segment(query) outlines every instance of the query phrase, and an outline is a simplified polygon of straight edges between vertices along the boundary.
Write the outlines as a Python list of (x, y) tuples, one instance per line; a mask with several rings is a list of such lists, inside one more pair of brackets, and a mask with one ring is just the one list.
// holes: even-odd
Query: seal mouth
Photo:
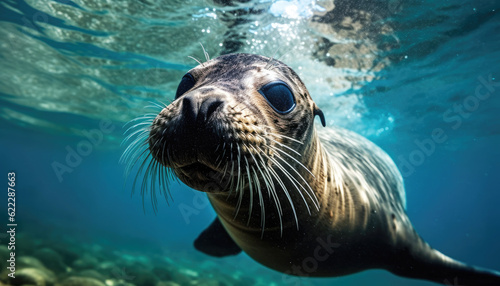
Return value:
[(215, 173), (220, 173), (222, 172), (211, 167), (210, 166), (200, 162), (195, 162), (193, 163), (187, 164), (181, 167), (177, 167), (185, 174), (197, 174), (195, 173), (201, 174), (205, 174), (217, 172)]
[(183, 174), (183, 175), (192, 179), (196, 179), (198, 180), (203, 179), (203, 175), (212, 173), (217, 171), (204, 164), (199, 162), (195, 162), (195, 163), (188, 164), (178, 168), (177, 169), (178, 174), (179, 172)]

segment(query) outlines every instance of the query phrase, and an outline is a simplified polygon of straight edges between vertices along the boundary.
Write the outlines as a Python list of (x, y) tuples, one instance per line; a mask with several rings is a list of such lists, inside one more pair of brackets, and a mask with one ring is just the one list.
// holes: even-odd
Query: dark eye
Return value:
[(175, 99), (179, 98), (182, 95), (193, 87), (195, 83), (194, 77), (189, 73), (188, 73), (184, 75), (178, 87), (176, 92)]
[(271, 106), (275, 110), (279, 113), (284, 114), (291, 112), (294, 108), (296, 106), (293, 94), (287, 84), (281, 81), (277, 81), (273, 82), (267, 84), (262, 87), (259, 91), (266, 99)]

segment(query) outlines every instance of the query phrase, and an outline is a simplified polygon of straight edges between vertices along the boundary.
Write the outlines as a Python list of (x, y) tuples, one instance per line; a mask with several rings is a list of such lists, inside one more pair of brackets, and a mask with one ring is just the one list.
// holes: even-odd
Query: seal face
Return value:
[[(226, 193), (232, 190), (243, 193), (249, 187), (263, 197), (263, 192), (267, 192), (266, 183), (274, 186), (274, 181), (282, 176), (294, 178), (297, 172), (288, 170), (288, 160), (290, 150), (297, 154), (303, 147), (302, 142), (311, 135), (315, 106), (303, 84), (295, 73), (282, 63), (256, 55), (236, 54), (223, 56), (205, 63), (191, 70), (184, 76), (179, 85), (174, 102), (162, 110), (152, 123), (149, 139), (149, 148), (154, 159), (172, 170), (179, 179), (192, 188), (211, 193)], [(278, 170), (268, 167), (272, 165), (281, 166)], [(314, 197), (311, 190), (309, 190), (309, 201)]]
[[(151, 194), (154, 202), (155, 179), (158, 175), (160, 187), (168, 186), (167, 177), (172, 174), (190, 187), (206, 193), (218, 217), (195, 241), (196, 248), (210, 255), (217, 256), (235, 255), (242, 250), (257, 261), (275, 270), (297, 276), (338, 276), (373, 268), (383, 268), (399, 275), (445, 283), (459, 277), (458, 281), (475, 285), (500, 285), (498, 273), (476, 269), (446, 257), (425, 243), (414, 230), (405, 212), (405, 196), (402, 178), (394, 163), (385, 152), (366, 139), (352, 132), (338, 128), (323, 128), (318, 133), (314, 124), (314, 118), (317, 114), (325, 127), (324, 115), (311, 98), (304, 84), (293, 70), (281, 62), (261, 56), (246, 54), (223, 55), (201, 64), (188, 72), (181, 80), (174, 101), (157, 115), (147, 115), (141, 119), (152, 119), (152, 123), (145, 122), (134, 125), (130, 129), (139, 128), (126, 139), (137, 137), (124, 153), (123, 160), (135, 162), (150, 158), (152, 162), (143, 161), (140, 170), (147, 166), (142, 188), (152, 187)], [(152, 174), (153, 183), (148, 183), (148, 174)], [(485, 283), (477, 284), (478, 279)]]

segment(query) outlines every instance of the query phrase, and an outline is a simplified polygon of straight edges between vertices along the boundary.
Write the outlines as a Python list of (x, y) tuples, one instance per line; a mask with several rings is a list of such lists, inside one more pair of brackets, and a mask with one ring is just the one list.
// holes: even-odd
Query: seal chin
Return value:
[(213, 169), (205, 164), (198, 162), (182, 167), (175, 169), (175, 172), (179, 179), (192, 188), (197, 189), (201, 191), (213, 193), (216, 192), (225, 192), (223, 185), (225, 174)]

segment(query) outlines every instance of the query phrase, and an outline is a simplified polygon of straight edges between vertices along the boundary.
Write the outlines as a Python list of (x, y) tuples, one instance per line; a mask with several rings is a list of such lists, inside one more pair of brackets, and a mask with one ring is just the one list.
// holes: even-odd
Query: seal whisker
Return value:
[(201, 45), (204, 55), (206, 59), (206, 61), (209, 61), (210, 59), (208, 52), (207, 53), (203, 45), (201, 44), (203, 43), (198, 43)]
[[(269, 65), (267, 69), (271, 71), (283, 65), (285, 66), (287, 65), (285, 65), (279, 61), (279, 60), (290, 52), (290, 50), (284, 53), (276, 59), (273, 59), (276, 54), (279, 50), (280, 49), (278, 49), (273, 56), (273, 57), (269, 62), (268, 61)], [(274, 65), (273, 63), (274, 61)]]
[(231, 183), (229, 188), (229, 192), (227, 197), (226, 200), (230, 197), (233, 191), (234, 179), (234, 164), (235, 162), (233, 158), (233, 143), (231, 143), (230, 148), (230, 154), (231, 154), (230, 158), (231, 166), (231, 172), (230, 176), (231, 180), (230, 181)]
[(273, 133), (272, 132), (268, 132), (269, 135), (275, 136), (280, 138), (284, 138), (291, 141), (298, 143), (303, 145), (304, 144), (303, 142), (285, 135)]
[(171, 199), (172, 197), (170, 191), (169, 185), (167, 179), (171, 176), (167, 173), (169, 173), (169, 169), (167, 169), (167, 167), (161, 165), (159, 168), (160, 176), (160, 184), (161, 188), (160, 190), (168, 204), (168, 196), (169, 194)]
[(250, 171), (248, 161), (246, 157), (244, 157), (246, 166), (247, 176), (249, 181), (248, 186), (249, 184), (249, 200), (250, 204), (249, 207), (249, 211), (247, 223), (247, 227), (249, 224), (251, 219), (251, 215), (253, 207), (253, 182), (252, 180)]
[(147, 187), (149, 181), (152, 188), (150, 194), (152, 202), (153, 208), (154, 213), (156, 213), (156, 199), (154, 190), (154, 186), (155, 182), (150, 182), (149, 178), (151, 175), (151, 171), (152, 167), (156, 161), (152, 159), (151, 159), (145, 171), (145, 175), (143, 178), (141, 186), (141, 194), (143, 203), (143, 207), (145, 210), (145, 206), (144, 204), (145, 200), (145, 196), (147, 193), (148, 188)]
[[(269, 138), (267, 138), (271, 141), (295, 153), (296, 155), (301, 156), (301, 154), (295, 150), (294, 150), (288, 146), (286, 146), (286, 145), (279, 142), (273, 139)], [(260, 138), (265, 139), (264, 137), (260, 136), (259, 136)]]
[[(127, 148), (130, 147), (132, 145), (136, 145), (138, 141), (141, 141), (145, 139), (145, 137), (149, 136), (149, 127), (142, 127), (135, 131), (131, 134), (129, 135), (122, 141), (121, 146), (122, 146), (128, 142), (130, 142), (129, 145), (126, 149), (130, 150), (130, 148)], [(134, 138), (133, 140), (131, 139)]]
[[(143, 147), (148, 143), (143, 141), (141, 145), (140, 143), (142, 142), (138, 141), (136, 142), (135, 142), (133, 146), (131, 144), (131, 149), (122, 155), (123, 159), (123, 163), (128, 161), (126, 168), (127, 172), (127, 176), (130, 170), (135, 165), (137, 161), (144, 153), (148, 151), (148, 148), (144, 149), (140, 148)], [(133, 161), (132, 162), (132, 158), (137, 158)], [(135, 148), (135, 151), (130, 151)]]
[[(149, 135), (149, 129), (147, 128), (142, 128), (135, 131), (130, 134), (124, 139), (124, 143), (127, 142), (133, 137), (139, 134), (139, 133), (143, 133), (144, 134)], [(145, 124), (141, 124), (141, 125), (145, 125), (150, 123), (143, 123)]]
[[(145, 196), (149, 187), (151, 194), (151, 199), (154, 212), (156, 213), (157, 207), (156, 188), (159, 187), (161, 192), (169, 204), (168, 200), (169, 188), (167, 179), (170, 175), (170, 169), (163, 166), (164, 162), (153, 158), (153, 154), (150, 150), (155, 150), (156, 158), (164, 158), (165, 148), (165, 139), (156, 140), (152, 146), (144, 148), (148, 144), (151, 139), (151, 125), (157, 115), (150, 113), (134, 119), (128, 122), (125, 126), (129, 125), (124, 134), (128, 134), (121, 144), (130, 142), (120, 158), (120, 163), (127, 162), (125, 174), (125, 177), (128, 178), (132, 169), (136, 166), (139, 161), (142, 161), (133, 182), (132, 190), (132, 194), (135, 193), (135, 189), (140, 175), (144, 175), (140, 184), (143, 208), (145, 205)], [(148, 108), (163, 109), (163, 107), (155, 102), (150, 102), (154, 105), (146, 107)], [(158, 157), (161, 152), (163, 157)]]
[[(216, 167), (217, 169), (221, 166), (220, 165), (223, 161), (224, 155), (225, 157), (226, 149), (225, 147), (226, 145), (225, 141), (222, 148), (223, 150), (222, 154), (221, 154), (217, 157), (215, 161), (216, 163)], [(220, 144), (218, 144), (217, 149), (213, 152), (216, 153), (217, 153), (217, 151), (220, 146)]]
[(131, 126), (122, 134), (126, 134), (128, 133), (133, 129), (139, 127), (137, 126), (146, 125), (149, 126), (145, 128), (139, 128), (139, 130), (141, 130), (150, 129), (148, 128), (151, 124), (153, 120), (154, 119), (148, 119), (147, 121), (141, 122), (132, 126)]
[(270, 58), (264, 67), (264, 69), (269, 69), (271, 66), (272, 61), (273, 63), (274, 58), (275, 54), (276, 56), (277, 50), (274, 55)]
[[(134, 156), (130, 158), (136, 158), (133, 161), (128, 159), (122, 161), (122, 160), (125, 155), (127, 157), (131, 154), (122, 154), (121, 158), (120, 159), (120, 164), (124, 164), (127, 160), (128, 162), (126, 166), (125, 165), (124, 179), (123, 184), (123, 188), (125, 188), (126, 183), (129, 177), (130, 177), (130, 173), (133, 168), (136, 164), (139, 159), (144, 156), (144, 155), (147, 151), (147, 149), (142, 150), (142, 153), (140, 147), (136, 147), (138, 148), (133, 152)], [(136, 179), (138, 175), (139, 174), (136, 174)], [(141, 153), (140, 155), (135, 155), (138, 154)], [(133, 194), (133, 189), (132, 192)]]
[[(135, 160), (130, 160), (128, 164), (127, 162), (125, 177), (128, 178), (129, 175), (131, 170), (137, 163), (148, 151), (148, 149), (141, 149), (137, 148), (135, 152), (134, 150), (134, 156), (130, 158), (135, 158)], [(128, 159), (127, 160), (128, 162)]]
[[(158, 100), (162, 105), (163, 103), (163, 108), (165, 108), (169, 106), (163, 102), (159, 100)], [(173, 103), (173, 101), (169, 99), (165, 99), (169, 102), (169, 104)]]
[(188, 58), (190, 58), (196, 61), (198, 64), (203, 65), (203, 63), (196, 58), (192, 56), (188, 56)]
[[(150, 127), (147, 127), (141, 127), (134, 131), (130, 134), (122, 141), (122, 145), (130, 141), (134, 138), (132, 141), (122, 154), (119, 161), (122, 165), (123, 164), (128, 161), (129, 162), (126, 167), (125, 177), (128, 178), (131, 170), (135, 165), (137, 161), (142, 155), (139, 156), (140, 153), (144, 154), (144, 151), (141, 151), (141, 147), (147, 144), (147, 140), (149, 135)], [(149, 120), (146, 116), (142, 116), (132, 120), (128, 122), (125, 126), (139, 120), (146, 120), (145, 122), (141, 122), (130, 127), (125, 131), (125, 134), (142, 125), (150, 125), (153, 120)], [(135, 157), (138, 157), (133, 161), (131, 159)]]
[(135, 157), (138, 152), (140, 152), (141, 145), (142, 141), (138, 140), (139, 141), (135, 141), (132, 145), (131, 143), (122, 154), (119, 160), (120, 165), (121, 164), (124, 164), (125, 162), (129, 162), (127, 165), (129, 165), (131, 157), (132, 158)]
[[(164, 186), (167, 187), (165, 179), (167, 176), (166, 171), (165, 167), (163, 163), (161, 163), (158, 170), (159, 174), (160, 192), (162, 192), (163, 194)], [(161, 154), (162, 152), (162, 158), (165, 158), (163, 157), (164, 151), (164, 147), (160, 148), (162, 149)], [(162, 140), (160, 141), (163, 141), (163, 137)], [(162, 143), (159, 144), (163, 145)]]
[[(161, 157), (163, 161), (164, 161), (165, 159), (166, 139), (163, 138), (165, 137), (162, 137), (160, 145), (161, 143), (162, 147), (162, 153)], [(167, 165), (165, 164), (166, 162), (163, 162), (163, 163), (163, 165)]]
[(231, 161), (231, 169), (230, 182), (228, 196), (227, 194), (226, 201), (230, 198), (230, 197), (233, 191), (234, 179), (233, 173), (234, 171), (234, 161)]
[(299, 226), (298, 219), (295, 207), (292, 199), (289, 192), (284, 183), (274, 169), (270, 168), (270, 171), (273, 175), (275, 179), (277, 179), (278, 184), (281, 186), (284, 192), (284, 193), (288, 200), (292, 209), (297, 229), (298, 230), (299, 230)]
[[(253, 166), (252, 165), (252, 170), (255, 178), (254, 181), (256, 184), (258, 192), (260, 207), (261, 205), (261, 223), (262, 231), (261, 238), (262, 238), (264, 234), (265, 224), (265, 208), (264, 203), (260, 181), (256, 171), (255, 170)], [(258, 169), (262, 176), (262, 178), (267, 187), (269, 186), (267, 181), (265, 177), (259, 164), (259, 161), (257, 161), (254, 155), (250, 151), (250, 154)], [(248, 145), (247, 148), (249, 149)], [(270, 198), (270, 193), (269, 196)]]
[(156, 190), (157, 184), (160, 189), (160, 193), (164, 196), (168, 205), (169, 203), (167, 193), (169, 193), (168, 181), (164, 180), (169, 177), (169, 172), (168, 168), (165, 168), (160, 161), (152, 159), (148, 167), (144, 178), (142, 187), (145, 192), (140, 192), (144, 195), (146, 194), (147, 184), (144, 184), (144, 180), (148, 180), (149, 177), (151, 177), (150, 186), (151, 188), (150, 193), (154, 212), (157, 213), (157, 203)]
[[(132, 194), (136, 193), (135, 192), (135, 188), (137, 183), (137, 180), (139, 176), (142, 172), (144, 167), (148, 161), (151, 154), (150, 152), (147, 152), (147, 154), (139, 168), (139, 169), (135, 177), (132, 188)], [(145, 213), (144, 202), (144, 190), (145, 189), (141, 188), (141, 192), (142, 202), (144, 211)], [(143, 176), (143, 185), (146, 178), (146, 174), (144, 178)]]
[(261, 226), (262, 230), (261, 234), (261, 238), (263, 237), (265, 228), (265, 207), (259, 178), (253, 166), (251, 167), (254, 178), (254, 182), (256, 183), (258, 196), (259, 202), (261, 209)]
[[(165, 179), (166, 181), (166, 191), (171, 200), (173, 201), (173, 197), (170, 191), (169, 181), (178, 181), (178, 178), (173, 174), (172, 169), (164, 166), (164, 168), (166, 175)], [(167, 193), (165, 196), (166, 201), (168, 202)]]
[(172, 199), (172, 197), (170, 193), (169, 184), (167, 180), (170, 176), (168, 173), (169, 173), (169, 169), (164, 166), (163, 166), (161, 162), (157, 161), (157, 164), (155, 172), (158, 176), (158, 180), (159, 184), (160, 194), (162, 194), (165, 199), (167, 203), (168, 206), (169, 205), (168, 196), (169, 194)]
[(149, 119), (153, 119), (157, 117), (158, 114), (152, 113), (148, 113), (146, 114), (145, 114), (136, 118), (132, 119), (126, 123), (124, 124), (124, 128), (128, 126), (130, 124), (139, 120)]
[(170, 164), (172, 162), (172, 158), (171, 154), (172, 150), (170, 148), (166, 148), (166, 162), (168, 162)]
[(243, 197), (243, 186), (241, 185), (240, 184), (239, 189), (236, 190), (236, 194), (238, 194), (239, 195), (237, 204), (234, 217), (233, 218), (233, 219), (237, 219), (236, 218), (238, 214), (242, 203)]
[(302, 180), (307, 187), (307, 189), (301, 184), (300, 184), (296, 178), (292, 176), (292, 177), (297, 184), (299, 184), (313, 202), (317, 210), (319, 210), (319, 202), (308, 182), (303, 177), (298, 171), (294, 168), (283, 158), (278, 154), (277, 153), (277, 158), (284, 162), (291, 170), (293, 170), (296, 175)]
[(238, 145), (236, 145), (238, 154), (237, 155), (237, 163), (238, 169), (237, 184), (235, 189), (237, 193), (239, 190), (241, 178), (241, 164), (240, 159), (241, 155), (240, 153), (240, 149)]
[[(128, 165), (127, 168), (129, 165), (131, 170), (135, 165), (136, 165), (138, 161), (142, 159), (142, 160), (146, 160), (149, 154), (147, 147), (146, 149), (142, 150), (142, 153), (140, 149), (136, 150), (139, 152), (136, 152), (141, 154), (137, 156), (136, 157), (133, 163)], [(130, 170), (127, 170), (127, 175), (128, 177), (128, 172), (130, 172)], [(139, 174), (136, 174), (136, 178), (138, 175)]]
[(238, 167), (238, 177), (236, 189), (236, 192), (239, 193), (239, 197), (238, 202), (236, 208), (235, 214), (233, 219), (235, 219), (239, 212), (241, 205), (243, 197), (243, 185), (241, 181), (243, 180), (242, 176), (241, 175), (241, 161), (240, 157), (241, 157), (240, 147), (237, 145), (236, 145), (238, 153), (237, 161)]
[(227, 190), (230, 185), (231, 181), (232, 180), (227, 180), (225, 179), (227, 174), (227, 171), (229, 167), (229, 163), (227, 161), (224, 167), (223, 171), (220, 175), (221, 179), (221, 183), (224, 182), (223, 190)]
[(154, 200), (154, 206), (153, 208), (155, 213), (157, 209), (156, 187), (157, 181), (157, 170), (159, 162), (155, 160), (152, 160), (152, 166), (150, 171), (151, 177), (151, 182), (150, 180), (151, 188), (150, 192), (151, 194), (151, 198), (153, 202)]
[(132, 138), (135, 137), (130, 144), (136, 144), (139, 140), (139, 142), (146, 139), (144, 138), (150, 136), (149, 128), (147, 126), (146, 128), (142, 128), (137, 131), (139, 132), (133, 132), (136, 133), (131, 135), (133, 136), (128, 136), (126, 139), (127, 143), (129, 140), (130, 142)]
[[(297, 184), (302, 187), (307, 194), (307, 191), (283, 166), (278, 162), (278, 161), (273, 158), (269, 157), (269, 158), (274, 164), (274, 165), (278, 167), (282, 172), (289, 180), (295, 188), (298, 194), (300, 195), (306, 206), (308, 213), (311, 214), (311, 211), (307, 202), (307, 201), (297, 185)], [(281, 160), (286, 163), (288, 163), (284, 160)], [(280, 158), (279, 155), (278, 158)]]
[(231, 161), (231, 169), (230, 182), (230, 187), (229, 185), (230, 192), (228, 193), (231, 193), (233, 189), (234, 181), (234, 161)]
[(315, 175), (305, 166), (298, 160), (286, 152), (285, 151), (273, 146), (269, 146), (268, 144), (268, 147), (272, 150), (278, 151), (279, 152), (285, 155), (291, 159), (293, 160), (306, 171), (313, 177), (315, 178)]
[[(258, 160), (257, 168), (258, 167), (262, 174), (264, 181), (269, 192), (269, 198), (273, 198), (277, 204), (277, 209), (279, 214), (282, 215), (282, 211), (280, 202), (277, 199), (277, 195), (275, 187), (273, 181), (272, 176), (264, 165), (265, 165), (265, 162), (263, 158), (259, 155), (260, 159), (260, 163)], [(262, 169), (261, 167), (260, 165), (262, 165)], [(264, 169), (264, 171), (261, 170)]]
[[(258, 170), (260, 171), (265, 184), (268, 191), (268, 194), (270, 198), (272, 197), (278, 212), (278, 216), (280, 221), (280, 225), (281, 235), (282, 235), (283, 228), (282, 221), (282, 216), (283, 214), (280, 202), (278, 198), (271, 174), (270, 174), (265, 165), (265, 161), (257, 149), (252, 146), (260, 160), (260, 161), (253, 159), (256, 161)], [(262, 164), (262, 169), (261, 167)]]
[(161, 109), (159, 110), (161, 110), (167, 106), (168, 105), (165, 105), (162, 101), (161, 103), (165, 106), (163, 106), (158, 103), (151, 101), (149, 101), (150, 103), (159, 108)]
[[(299, 228), (298, 219), (294, 204), (292, 199), (289, 193), (287, 188), (284, 183), (281, 179), (280, 177), (273, 168), (266, 168), (266, 170), (269, 170), (273, 175), (273, 176), (281, 187), (283, 191), (289, 202), (292, 209), (296, 224), (297, 228), (297, 231)], [(273, 161), (271, 157), (265, 153), (259, 148), (258, 149), (262, 151), (261, 152), (268, 160)], [(276, 163), (275, 164), (276, 166), (282, 166), (279, 163), (276, 165)]]
[(141, 120), (148, 119), (152, 119), (156, 118), (158, 114), (156, 113), (147, 113), (130, 120), (124, 124), (124, 127), (126, 127), (135, 122)]
[[(142, 183), (142, 187), (141, 191), (145, 191), (143, 190), (147, 189), (147, 180), (150, 176), (154, 179), (150, 182), (151, 188), (152, 186), (151, 194), (152, 198), (153, 198), (156, 181), (154, 180), (155, 176), (155, 173), (153, 173), (154, 167), (154, 166), (158, 161), (151, 159), (145, 172), (145, 175)], [(156, 141), (152, 149), (154, 150), (157, 144), (159, 144), (159, 141)], [(150, 155), (154, 155), (151, 153), (151, 149), (149, 149), (150, 153)], [(158, 154), (159, 150), (159, 149), (156, 149)], [(153, 176), (150, 175), (152, 174)]]
[(158, 105), (153, 104), (155, 103), (149, 102), (153, 105), (148, 105), (142, 108), (146, 109), (150, 109), (154, 110), (159, 113), (159, 112), (164, 108)]
[[(270, 175), (268, 170), (265, 170), (265, 174), (262, 170), (260, 170), (263, 178), (265, 184), (268, 191), (269, 198), (273, 200), (275, 206), (278, 213), (278, 216), (280, 228), (280, 236), (284, 235), (283, 234), (283, 220), (282, 222), (283, 212), (281, 206), (281, 204), (277, 195), (276, 190), (273, 183), (272, 176)], [(261, 169), (261, 168), (258, 163), (257, 165), (259, 169)], [(264, 163), (261, 160), (260, 164)]]
[(280, 59), (278, 58), (279, 59), (275, 59), (276, 54), (279, 52), (280, 48), (279, 46), (274, 53), (269, 59), (266, 64), (264, 68), (267, 69), (269, 69), (272, 65), (273, 61), (276, 61)]

